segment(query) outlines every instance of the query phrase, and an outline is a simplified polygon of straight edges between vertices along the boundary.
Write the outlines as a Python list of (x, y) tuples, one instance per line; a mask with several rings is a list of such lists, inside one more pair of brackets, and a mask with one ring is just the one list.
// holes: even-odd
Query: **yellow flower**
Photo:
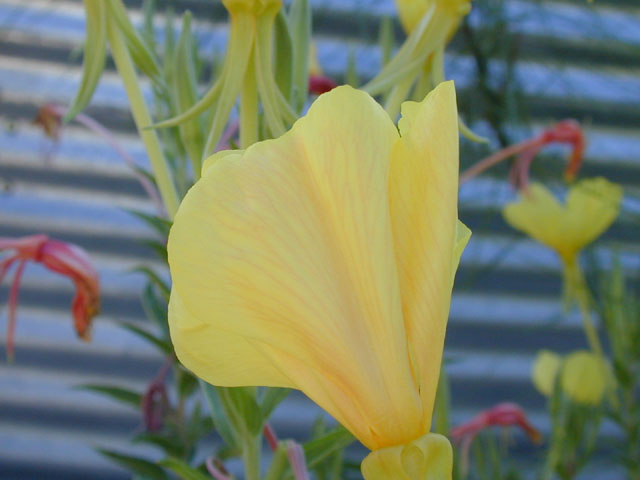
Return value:
[(569, 355), (565, 361), (562, 370), (561, 381), (562, 387), (566, 394), (573, 400), (578, 403), (596, 406), (600, 404), (604, 395), (608, 381), (607, 372), (607, 367), (603, 362), (600, 356), (588, 351), (576, 351)]
[(221, 0), (226, 9), (233, 15), (242, 12), (249, 12), (255, 15), (261, 15), (265, 10), (274, 9), (277, 11), (282, 7), (282, 0)]
[(503, 213), (506, 220), (511, 226), (524, 232), (538, 241), (555, 250), (567, 265), (573, 264), (579, 252), (608, 229), (618, 216), (622, 194), (622, 187), (599, 177), (578, 182), (570, 188), (565, 205), (562, 205), (548, 189), (539, 183), (532, 183), (526, 191), (521, 194), (519, 201), (506, 206)]
[[(421, 99), (433, 88), (445, 80), (444, 53), (446, 46), (457, 30), (462, 20), (471, 10), (471, 0), (396, 0), (399, 17), (408, 37), (395, 55), (363, 89), (373, 95), (386, 94), (385, 108), (393, 119), (397, 116), (401, 103), (409, 97)], [(482, 142), (488, 141), (474, 134), (463, 122), (459, 122), (461, 133), (472, 140)]]
[(532, 380), (534, 385), (539, 392), (546, 396), (551, 396), (553, 393), (555, 381), (562, 364), (562, 357), (548, 350), (542, 350), (537, 354), (532, 371)]
[(171, 334), (178, 357), (189, 369), (212, 384), (226, 386), (272, 386), (298, 388), (326, 410), (374, 452), (366, 478), (408, 478), (401, 472), (379, 473), (383, 465), (404, 468), (405, 463), (394, 464), (398, 452), (413, 459), (408, 463), (449, 464), (438, 479), (451, 478), (450, 446), (445, 438), (429, 433), (453, 282), (460, 256), (471, 233), (457, 218), (458, 165), (457, 117), (454, 86), (451, 82), (441, 85), (421, 103), (405, 103), (398, 131), (384, 110), (368, 95), (345, 85), (319, 97), (305, 116), (280, 138), (257, 143), (245, 151), (223, 152), (205, 162), (202, 179), (188, 192), (175, 219), (168, 246), (173, 285), (169, 314)]
[[(456, 30), (461, 19), (471, 11), (471, 0), (396, 0), (396, 4), (399, 17), (404, 29), (408, 34), (412, 32), (424, 16), (434, 4), (438, 4), (447, 11), (451, 18), (456, 18), (457, 22), (455, 25)], [(455, 33), (455, 30), (449, 34)]]

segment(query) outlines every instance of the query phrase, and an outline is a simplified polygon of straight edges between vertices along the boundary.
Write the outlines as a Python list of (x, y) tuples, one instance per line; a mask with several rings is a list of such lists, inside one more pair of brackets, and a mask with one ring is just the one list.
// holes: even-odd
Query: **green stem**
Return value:
[(261, 450), (260, 452), (261, 435), (255, 436), (248, 434), (244, 438), (242, 455), (244, 466), (245, 480), (261, 480), (260, 471), (260, 458)]
[(170, 218), (173, 218), (178, 208), (179, 200), (169, 169), (168, 164), (163, 154), (157, 135), (155, 131), (146, 129), (152, 122), (142, 93), (131, 57), (126, 47), (122, 32), (119, 29), (112, 15), (107, 15), (107, 34), (112, 51), (112, 55), (128, 96), (132, 113), (138, 131), (146, 148), (157, 185)]
[(286, 442), (279, 442), (277, 449), (273, 456), (269, 469), (266, 474), (264, 480), (281, 480), (287, 468), (288, 464), (287, 450), (288, 450)]
[(567, 280), (569, 283), (569, 294), (574, 296), (579, 308), (581, 314), (584, 331), (591, 349), (595, 354), (604, 359), (604, 353), (595, 327), (592, 319), (589, 296), (586, 281), (577, 260), (566, 262), (567, 276)]
[(241, 148), (245, 149), (258, 141), (258, 114), (259, 116), (258, 103), (257, 84), (255, 76), (255, 64), (252, 57), (249, 63), (243, 83), (241, 94), (240, 113), (240, 144)]
[(233, 15), (231, 19), (230, 36), (223, 74), (221, 92), (216, 105), (214, 118), (206, 142), (203, 159), (214, 153), (216, 146), (222, 135), (224, 128), (227, 124), (232, 110), (241, 89), (250, 60), (255, 32), (255, 20), (250, 14), (243, 12)]
[(409, 93), (414, 82), (414, 77), (408, 76), (393, 87), (389, 96), (385, 104), (385, 109), (389, 115), (394, 121), (399, 114), (402, 103), (407, 100)]

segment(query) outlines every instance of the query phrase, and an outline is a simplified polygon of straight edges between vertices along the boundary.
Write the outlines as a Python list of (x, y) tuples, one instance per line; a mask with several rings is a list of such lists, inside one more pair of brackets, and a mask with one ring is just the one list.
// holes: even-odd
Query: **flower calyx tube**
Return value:
[(274, 62), (273, 53), (275, 21), (282, 7), (282, 0), (223, 0), (223, 4), (230, 14), (230, 30), (227, 51), (220, 75), (206, 94), (196, 103), (176, 117), (160, 122), (152, 127), (157, 128), (175, 126), (191, 120), (213, 107), (212, 121), (208, 131), (202, 157), (207, 157), (214, 153), (227, 126), (233, 108), (238, 98), (240, 99), (239, 113), (240, 125), (240, 147), (245, 148), (258, 141), (260, 132), (259, 117), (259, 107), (261, 103), (267, 130), (270, 136), (277, 137), (285, 133), (287, 129), (296, 119), (297, 115), (290, 105), (290, 99), (285, 96), (278, 85), (273, 66)]
[[(377, 75), (362, 88), (373, 95), (384, 94), (386, 97), (385, 108), (393, 119), (398, 115), (401, 103), (408, 98), (421, 99), (438, 84), (445, 81), (444, 54), (447, 45), (457, 30), (461, 21), (471, 10), (471, 0), (395, 0), (401, 22), (408, 36), (396, 54), (388, 61)], [(473, 133), (463, 122), (459, 121), (460, 131), (465, 137), (477, 142), (487, 142), (488, 140)]]

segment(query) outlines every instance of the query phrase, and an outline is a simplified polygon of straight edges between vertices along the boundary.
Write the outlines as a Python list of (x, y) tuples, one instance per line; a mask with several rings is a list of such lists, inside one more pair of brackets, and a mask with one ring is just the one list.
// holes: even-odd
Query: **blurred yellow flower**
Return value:
[(226, 9), (232, 14), (236, 14), (240, 12), (249, 12), (255, 15), (260, 15), (265, 11), (273, 8), (277, 11), (282, 7), (282, 0), (221, 0)]
[[(457, 219), (458, 163), (457, 117), (454, 85), (450, 81), (438, 87), (422, 103), (405, 103), (398, 131), (386, 113), (368, 94), (343, 86), (319, 97), (306, 115), (279, 139), (260, 142), (243, 151), (219, 153), (205, 163), (202, 179), (188, 192), (175, 219), (168, 246), (173, 286), (169, 310), (171, 334), (178, 357), (192, 371), (214, 385), (231, 386), (259, 385), (298, 388), (331, 414), (373, 452), (363, 465), (366, 479), (418, 478), (449, 479), (451, 474), (451, 448), (446, 438), (429, 433), (455, 271), (471, 232)], [(411, 475), (428, 470), (422, 477)]]
[(547, 350), (542, 350), (537, 353), (532, 370), (532, 380), (534, 385), (539, 392), (546, 396), (551, 396), (553, 392), (556, 378), (562, 364), (562, 357), (559, 355)]
[(573, 264), (580, 250), (604, 233), (616, 219), (618, 215), (622, 196), (622, 187), (599, 177), (576, 182), (569, 190), (566, 202), (563, 206), (548, 189), (539, 183), (532, 183), (526, 191), (522, 192), (519, 201), (506, 206), (503, 213), (506, 220), (511, 226), (523, 232), (556, 251), (567, 265)]
[(565, 361), (562, 369), (561, 382), (563, 391), (573, 400), (578, 403), (597, 406), (601, 403), (605, 392), (608, 381), (607, 372), (607, 366), (603, 362), (600, 356), (588, 351), (575, 351), (568, 356)]
[(564, 266), (565, 301), (568, 306), (573, 299), (578, 297), (584, 288), (584, 281), (577, 259), (579, 252), (605, 232), (618, 217), (623, 192), (621, 186), (599, 177), (579, 181), (570, 188), (564, 205), (542, 184), (532, 183), (520, 195), (519, 200), (507, 205), (503, 211), (504, 218), (510, 225), (556, 251), (562, 259)]
[(471, 11), (471, 0), (396, 0), (396, 4), (399, 17), (404, 29), (408, 34), (412, 32), (427, 12), (436, 4), (447, 12), (451, 18), (457, 19), (448, 34), (452, 36), (459, 24), (461, 19)]

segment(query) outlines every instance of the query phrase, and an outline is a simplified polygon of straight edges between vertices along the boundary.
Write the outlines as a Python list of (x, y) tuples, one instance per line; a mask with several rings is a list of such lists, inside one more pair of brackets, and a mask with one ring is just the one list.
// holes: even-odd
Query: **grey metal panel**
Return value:
[[(82, 41), (85, 27), (79, 0), (1, 0), (0, 9), (0, 235), (15, 236), (41, 232), (85, 246), (96, 260), (104, 287), (103, 314), (97, 319), (93, 344), (78, 343), (71, 329), (68, 308), (72, 293), (69, 283), (34, 266), (28, 269), (21, 295), (15, 365), (0, 364), (0, 478), (127, 478), (122, 472), (92, 452), (99, 445), (129, 450), (126, 438), (139, 427), (139, 414), (92, 393), (76, 391), (73, 386), (95, 380), (143, 388), (162, 362), (152, 350), (117, 326), (117, 320), (144, 321), (138, 298), (142, 278), (126, 273), (133, 265), (153, 260), (153, 254), (139, 242), (153, 235), (121, 208), (153, 209), (130, 171), (110, 149), (79, 127), (66, 128), (52, 164), (43, 161), (48, 145), (30, 122), (39, 106), (49, 100), (68, 104), (80, 76), (79, 58), (69, 58)], [(527, 374), (536, 349), (568, 350), (585, 345), (576, 315), (561, 321), (559, 265), (553, 254), (514, 233), (496, 213), (502, 204), (513, 197), (513, 191), (496, 175), (465, 185), (461, 192), (461, 217), (474, 231), (474, 239), (463, 258), (453, 302), (447, 344), (455, 406), (454, 418), (460, 420), (495, 402), (512, 399), (531, 409), (535, 421), (547, 428), (542, 412), (543, 399), (532, 390)], [(522, 34), (523, 63), (517, 70), (536, 126), (567, 116), (590, 121), (586, 173), (604, 175), (623, 184), (628, 193), (640, 194), (640, 107), (640, 9), (636, 1), (599, 0), (593, 8), (580, 1), (513, 1), (507, 3), (514, 29)], [(347, 62), (347, 44), (355, 49), (362, 76), (372, 75), (380, 58), (373, 43), (381, 15), (394, 14), (391, 0), (314, 0), (320, 61), (329, 73), (340, 76)], [(88, 112), (113, 130), (140, 164), (147, 165), (144, 151), (136, 137), (123, 90), (110, 67)], [(202, 51), (209, 56), (219, 55), (225, 40), (224, 14), (219, 4), (210, 0), (180, 0), (171, 3), (178, 12), (188, 8), (197, 12), (197, 32)], [(295, 394), (276, 412), (276, 428), (285, 435), (302, 436), (318, 411), (302, 396)], [(626, 266), (637, 271), (640, 261), (638, 224), (625, 218), (606, 235), (605, 242), (619, 246)], [(461, 42), (454, 40), (446, 67), (464, 91), (474, 67)], [(639, 215), (640, 205), (627, 201), (630, 212)], [(594, 254), (606, 262), (608, 254), (600, 248)], [(141, 1), (128, 1), (136, 16)], [(500, 73), (501, 64), (493, 61), (491, 71)], [(0, 288), (0, 299), (7, 299), (6, 285)]]

